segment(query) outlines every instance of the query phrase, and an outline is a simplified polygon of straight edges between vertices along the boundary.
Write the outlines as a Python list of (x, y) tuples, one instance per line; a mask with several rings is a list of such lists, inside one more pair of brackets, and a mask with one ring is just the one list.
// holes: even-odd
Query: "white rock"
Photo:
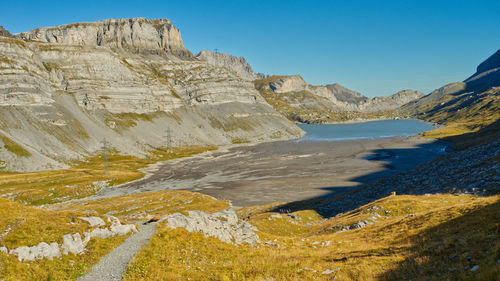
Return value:
[(167, 220), (167, 226), (171, 228), (184, 228), (190, 232), (200, 232), (209, 237), (215, 237), (222, 241), (227, 243), (238, 244), (247, 243), (255, 246), (260, 241), (258, 236), (253, 231), (257, 228), (244, 221), (239, 222), (237, 215), (233, 210), (225, 210), (211, 215), (201, 211), (189, 211), (187, 216), (177, 213), (166, 216), (159, 221), (163, 221)]
[(62, 252), (65, 256), (69, 253), (78, 254), (83, 252), (84, 250), (84, 245), (82, 241), (81, 237), (79, 233), (76, 233), (72, 235), (71, 234), (67, 234), (62, 237), (63, 238), (63, 242), (61, 246)]
[(331, 274), (335, 272), (335, 270), (327, 269), (325, 270), (320, 274), (327, 275)]
[(8, 253), (8, 249), (5, 247), (0, 247), (0, 252), (7, 253)]
[(61, 255), (60, 250), (58, 244), (54, 242), (50, 244), (50, 245), (44, 242), (41, 242), (36, 248), (34, 247), (32, 248), (35, 259), (49, 258), (51, 260), (56, 257), (60, 257)]
[(114, 234), (114, 233), (108, 229), (106, 228), (97, 228), (93, 230), (85, 237), (94, 238), (104, 238), (102, 239), (108, 238), (115, 235)]
[(19, 247), (10, 251), (10, 254), (16, 255), (19, 261), (34, 261), (35, 259), (35, 257), (31, 247), (26, 246), (22, 246), (20, 247)]
[(130, 232), (137, 232), (137, 229), (135, 225), (133, 224), (127, 224), (123, 225), (114, 225), (110, 227), (111, 231), (113, 234), (124, 235), (128, 234)]
[(83, 220), (89, 223), (91, 227), (100, 226), (104, 226), (106, 225), (104, 221), (100, 218), (95, 216), (92, 216), (88, 217), (79, 217), (79, 219)]

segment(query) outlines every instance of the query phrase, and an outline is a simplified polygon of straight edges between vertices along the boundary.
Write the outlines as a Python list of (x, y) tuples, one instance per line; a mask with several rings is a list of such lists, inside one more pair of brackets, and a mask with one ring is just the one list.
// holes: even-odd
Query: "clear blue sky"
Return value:
[(4, 1), (0, 14), (0, 24), (14, 33), (25, 31), (38, 27), (111, 18), (145, 17), (150, 18), (168, 18), (181, 30), (185, 46), (194, 53), (204, 49), (212, 50), (217, 48), (222, 52), (245, 57), (256, 71), (268, 74), (301, 74), (310, 84), (326, 84), (336, 82), (371, 97), (392, 94), (399, 90), (410, 88), (426, 93), (447, 83), (463, 80), (473, 73), (477, 65), (500, 48), (500, 1), (423, 0), (323, 1), (239, 1), (235, 0), (205, 1), (127, 1), (37, 1), (25, 0), (21, 1)]

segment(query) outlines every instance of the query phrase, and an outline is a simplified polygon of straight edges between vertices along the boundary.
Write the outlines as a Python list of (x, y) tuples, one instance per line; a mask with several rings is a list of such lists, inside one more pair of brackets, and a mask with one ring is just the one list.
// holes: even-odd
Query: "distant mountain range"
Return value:
[(75, 159), (84, 159), (101, 151), (104, 139), (114, 151), (143, 157), (152, 151), (166, 147), (165, 130), (176, 146), (216, 145), (298, 138), (305, 133), (291, 122), (320, 123), (406, 116), (447, 124), (454, 124), (455, 131), (441, 132), (446, 135), (461, 132), (477, 131), (496, 121), (500, 110), (498, 104), (500, 61), (499, 51), (479, 65), (476, 73), (465, 81), (449, 84), (425, 96), (418, 91), (404, 90), (390, 96), (370, 99), (337, 83), (323, 86), (310, 85), (300, 75), (278, 76), (265, 76), (254, 71), (244, 58), (206, 51), (194, 55), (184, 47), (180, 32), (168, 19), (149, 20), (143, 18), (117, 19), (40, 28), (18, 34), (12, 34), (0, 27), (0, 169), (15, 171), (29, 171), (68, 167)]

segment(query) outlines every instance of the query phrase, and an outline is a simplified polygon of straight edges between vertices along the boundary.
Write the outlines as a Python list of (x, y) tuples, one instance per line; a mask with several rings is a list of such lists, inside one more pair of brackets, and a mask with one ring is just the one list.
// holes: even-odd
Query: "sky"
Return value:
[(412, 89), (427, 93), (448, 83), (464, 80), (475, 72), (476, 66), (500, 48), (500, 0), (476, 0), (472, 1), (452, 0), (410, 0), (282, 1), (262, 0), (244, 1), (235, 0), (203, 1), (128, 1), (58, 1), (52, 0), (38, 1), (24, 0), (20, 1), (5, 1), (0, 12), (0, 24), (12, 33), (22, 32), (38, 27), (115, 18), (145, 17), (149, 19), (168, 18), (181, 31), (185, 47), (194, 53), (203, 50), (215, 50), (246, 58), (256, 72), (280, 75), (300, 74), (308, 83), (315, 85), (337, 83), (370, 97), (390, 95), (402, 89)]

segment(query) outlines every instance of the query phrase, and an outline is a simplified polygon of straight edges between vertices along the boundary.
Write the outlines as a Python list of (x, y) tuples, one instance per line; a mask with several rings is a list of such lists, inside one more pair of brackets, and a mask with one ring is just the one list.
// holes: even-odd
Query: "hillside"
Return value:
[(401, 91), (391, 96), (385, 97), (378, 97), (371, 99), (364, 96), (357, 92), (348, 89), (336, 83), (324, 86), (314, 86), (310, 85), (299, 75), (292, 76), (271, 76), (254, 82), (256, 88), (266, 100), (270, 104), (278, 111), (291, 120), (304, 123), (328, 123), (340, 121), (358, 120), (396, 117), (393, 111), (401, 106), (424, 95), (419, 92), (408, 90)]
[[(415, 101), (409, 103), (398, 110), (401, 114), (447, 125), (445, 127), (426, 133), (426, 136), (442, 138), (459, 142), (460, 137), (454, 137), (462, 134), (481, 131), (481, 134), (485, 134), (500, 136), (498, 126), (493, 125), (500, 117), (500, 51), (498, 51), (478, 66), (476, 73), (463, 82), (450, 83)], [(476, 138), (480, 136), (480, 134), (475, 134)], [(469, 134), (468, 138), (473, 136)]]
[(104, 140), (108, 150), (139, 157), (144, 157), (154, 150), (170, 147), (222, 145), (236, 143), (295, 138), (302, 134), (301, 130), (270, 107), (255, 89), (252, 84), (225, 67), (217, 67), (203, 61), (196, 60), (184, 46), (179, 30), (166, 19), (148, 21), (142, 18), (85, 22), (54, 27), (40, 28), (10, 37), (0, 37), (0, 148), (0, 156), (5, 171), (28, 171), (67, 168), (76, 160), (84, 159), (102, 152)]

